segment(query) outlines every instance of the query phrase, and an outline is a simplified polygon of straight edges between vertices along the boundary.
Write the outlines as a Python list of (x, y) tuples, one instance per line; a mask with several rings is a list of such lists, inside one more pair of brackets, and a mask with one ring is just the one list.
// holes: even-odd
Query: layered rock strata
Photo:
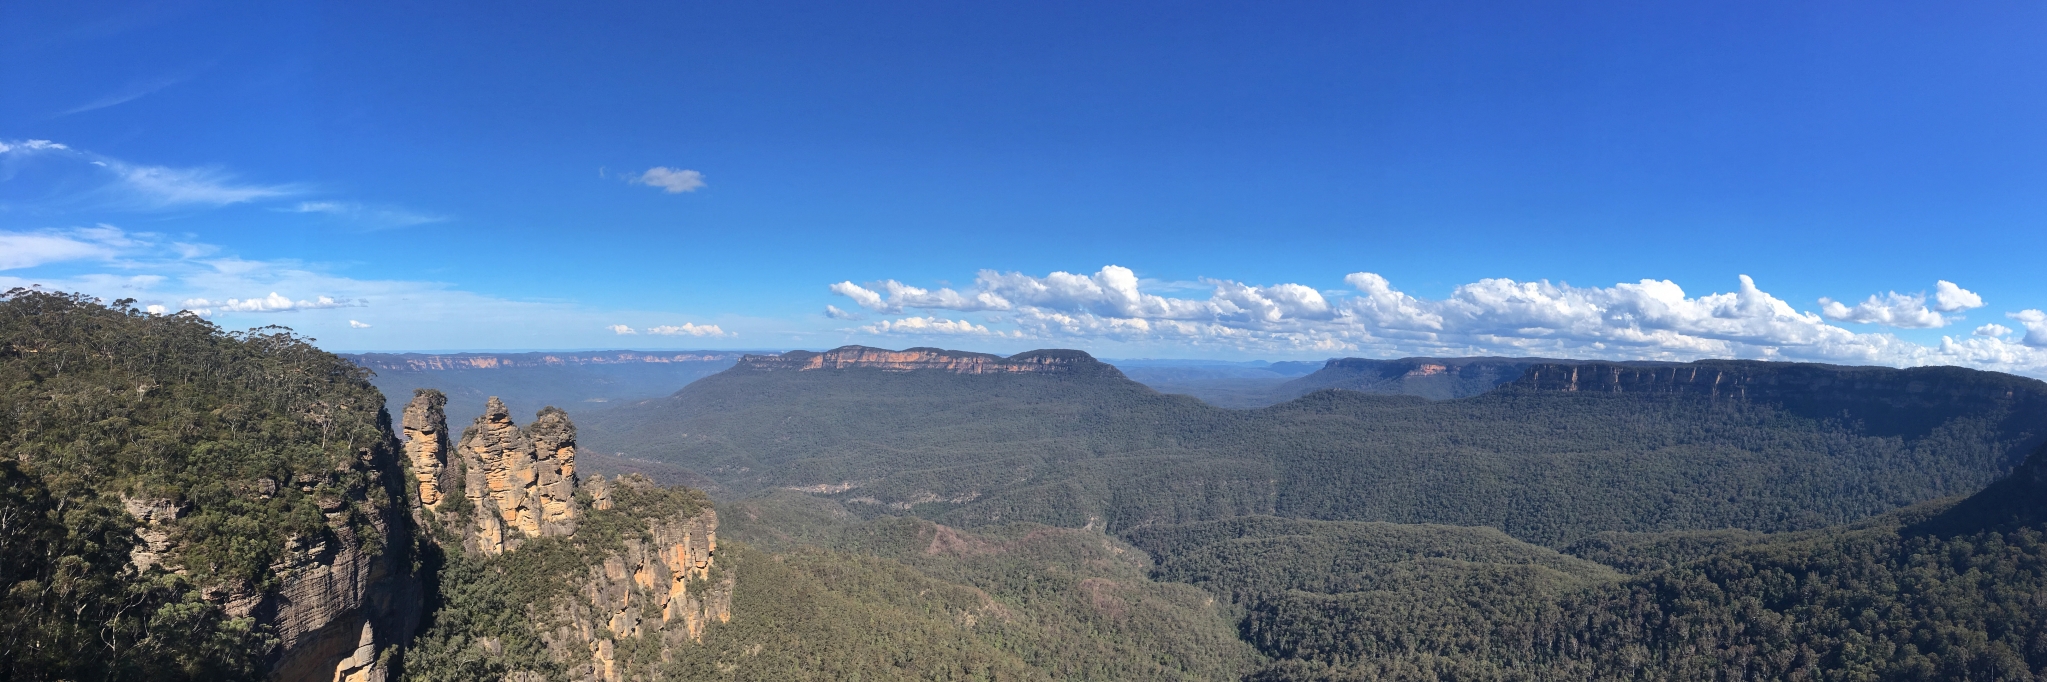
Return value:
[[(708, 508), (692, 517), (653, 520), (645, 538), (627, 538), (623, 551), (610, 555), (577, 578), (579, 589), (555, 605), (557, 628), (544, 634), (550, 648), (568, 665), (570, 680), (617, 682), (634, 677), (621, 647), (634, 640), (656, 644), (664, 661), (675, 649), (699, 641), (708, 623), (730, 621), (734, 575), (715, 569), (717, 516)], [(646, 478), (619, 478), (619, 485), (653, 486)]]
[(542, 411), (535, 423), (523, 430), (514, 423), (501, 401), (492, 396), (484, 413), (465, 434), (457, 450), (464, 472), (464, 494), (474, 511), (475, 527), (465, 545), (487, 554), (498, 554), (514, 548), (525, 539), (573, 534), (576, 516), (574, 497), (576, 483), (574, 467), (575, 429), (563, 412), (552, 407)]
[(1108, 374), (1120, 376), (1120, 372), (1111, 366), (1096, 360), (1085, 352), (1068, 350), (1037, 350), (1008, 357), (934, 348), (914, 348), (898, 351), (859, 346), (846, 346), (824, 352), (794, 351), (777, 355), (745, 355), (738, 361), (738, 368), (767, 371), (796, 371), (868, 369), (895, 372), (926, 370), (966, 374), (1003, 374), (1026, 373), (1057, 374)]
[[(313, 501), (326, 520), (327, 532), (316, 536), (287, 538), (284, 557), (272, 565), (275, 589), (221, 595), (226, 612), (232, 617), (250, 617), (273, 628), (280, 642), (271, 661), (271, 680), (381, 682), (391, 678), (395, 650), (407, 644), (421, 621), (425, 590), (413, 556), (414, 524), (406, 504), (377, 501), (406, 499), (395, 437), (385, 446), (362, 451), (355, 466), (367, 470), (370, 487), (383, 486), (382, 496), (364, 488), (317, 495)], [(333, 477), (305, 472), (285, 482), (305, 490), (333, 489)]]
[(401, 424), (405, 440), (404, 449), (417, 481), (419, 503), (429, 510), (439, 505), (448, 487), (447, 453), (449, 441), (444, 410), (447, 398), (440, 392), (432, 389), (419, 389), (404, 411)]

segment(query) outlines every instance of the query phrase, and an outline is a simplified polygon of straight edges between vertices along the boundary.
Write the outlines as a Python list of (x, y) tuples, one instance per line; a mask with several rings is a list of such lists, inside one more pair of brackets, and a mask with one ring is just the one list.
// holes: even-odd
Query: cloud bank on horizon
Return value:
[[(1987, 305), (1979, 295), (1949, 281), (1936, 281), (1933, 295), (1884, 292), (1853, 306), (1822, 298), (1820, 312), (1803, 311), (1759, 288), (1750, 277), (1740, 274), (1735, 291), (1693, 296), (1668, 279), (1595, 287), (1495, 278), (1459, 285), (1444, 299), (1416, 298), (1371, 271), (1344, 276), (1348, 289), (1325, 291), (1294, 283), (1261, 286), (1220, 279), (1202, 280), (1212, 291), (1206, 299), (1149, 294), (1131, 269), (1111, 264), (1092, 274), (1056, 272), (1041, 276), (983, 270), (970, 287), (926, 289), (891, 280), (862, 285), (847, 280), (829, 285), (830, 291), (875, 314), (902, 315), (911, 310), (982, 314), (985, 324), (925, 314), (883, 320), (846, 331), (880, 335), (964, 335), (1069, 342), (1088, 339), (1166, 341), (1197, 346), (1220, 346), (1249, 351), (1346, 353), (1376, 355), (1497, 355), (1676, 360), (1746, 358), (1902, 366), (1957, 365), (2047, 377), (2047, 314), (2037, 308), (2005, 313), (2025, 334), (1996, 323), (1983, 324), (1966, 337), (1944, 336), (1934, 345), (1909, 341), (1887, 331), (1855, 331), (1834, 322), (1912, 329), (1942, 328)], [(829, 306), (827, 316), (845, 319), (844, 311)]]

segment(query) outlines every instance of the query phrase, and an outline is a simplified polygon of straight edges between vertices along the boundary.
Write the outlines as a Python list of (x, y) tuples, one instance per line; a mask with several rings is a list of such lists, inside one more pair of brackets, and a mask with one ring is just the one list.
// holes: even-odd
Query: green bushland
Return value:
[[(105, 305), (83, 296), (16, 288), (0, 298), (0, 554), (0, 679), (232, 679), (259, 676), (276, 638), (248, 618), (227, 618), (207, 596), (250, 594), (276, 587), (270, 567), (286, 554), (286, 541), (333, 539), (320, 503), (339, 508), (368, 553), (384, 551), (379, 533), (355, 501), (386, 509), (402, 492), (365, 463), (391, 454), (394, 448), (380, 394), (365, 380), (367, 372), (278, 327), (230, 333), (192, 315), (148, 315), (122, 300)], [(139, 539), (121, 498), (166, 501), (184, 514), (161, 527), (174, 543), (167, 565), (138, 572), (128, 560)]]
[[(671, 397), (614, 408), (583, 417), (583, 440), (591, 449), (683, 465), (735, 494), (785, 487), (840, 486), (831, 496), (852, 506), (905, 506), (916, 515), (962, 527), (1025, 521), (1070, 527), (1098, 524), (1112, 532), (1249, 515), (1494, 527), (1527, 542), (1558, 548), (1604, 531), (1636, 533), (1730, 528), (1769, 532), (1822, 528), (1929, 500), (1971, 493), (2008, 471), (2047, 437), (2047, 383), (1955, 368), (1901, 370), (1739, 362), (1698, 364), (1703, 368), (1733, 368), (1762, 378), (1829, 372), (1859, 383), (1844, 399), (1806, 400), (1795, 386), (1770, 392), (1767, 380), (1745, 400), (1688, 394), (1567, 392), (1509, 385), (1479, 396), (1443, 401), (1327, 390), (1260, 410), (1224, 410), (1184, 396), (1164, 395), (1110, 373), (985, 375), (867, 370), (761, 371), (741, 367), (697, 381)], [(1960, 398), (1916, 404), (1928, 384)]]
[[(536, 674), (546, 679), (566, 679), (566, 667), (545, 645), (541, 634), (561, 625), (549, 605), (573, 597), (591, 571), (608, 557), (623, 554), (629, 539), (652, 545), (652, 524), (659, 520), (690, 518), (710, 507), (710, 500), (700, 492), (678, 487), (661, 487), (639, 477), (624, 477), (611, 486), (612, 509), (596, 509), (586, 489), (577, 493), (578, 527), (574, 535), (527, 539), (514, 550), (495, 556), (463, 552), (461, 529), (471, 528), (468, 507), (460, 489), (454, 489), (431, 524), (437, 543), (444, 549), (434, 570), (427, 619), (404, 660), (404, 680), (444, 682), (505, 678), (514, 673)], [(650, 670), (658, 664), (660, 643), (651, 635), (615, 640), (616, 657), (633, 670)], [(656, 611), (641, 616), (658, 621), (662, 616)], [(600, 628), (600, 636), (611, 637), (609, 631)]]
[[(1259, 657), (1240, 640), (1213, 598), (1189, 586), (1150, 580), (1150, 557), (1100, 532), (1025, 524), (982, 527), (970, 533), (914, 517), (882, 516), (864, 518), (833, 501), (787, 492), (727, 504), (721, 513), (722, 536), (742, 539), (791, 566), (821, 571), (835, 561), (869, 567), (838, 575), (829, 584), (839, 592), (952, 595), (957, 604), (916, 607), (1019, 665), (1035, 679), (1160, 680), (1232, 679), (1254, 668)], [(782, 599), (774, 594), (748, 598), (750, 569), (742, 569), (732, 626), (749, 627), (755, 615), (741, 604)], [(879, 603), (904, 603), (893, 596)], [(774, 582), (753, 583), (772, 590)]]
[(1243, 635), (1274, 661), (1250, 678), (1260, 680), (1621, 680), (1763, 679), (2030, 680), (2047, 676), (2047, 474), (2047, 449), (2018, 471), (1969, 499), (1930, 502), (1844, 526), (1781, 534), (1698, 532), (1592, 538), (1571, 549), (1640, 572), (1627, 578), (1598, 565), (1511, 540), (1487, 529), (1249, 519), (1146, 529), (1132, 533), (1134, 543), (1158, 556), (1158, 579), (1190, 581), (1239, 606)]

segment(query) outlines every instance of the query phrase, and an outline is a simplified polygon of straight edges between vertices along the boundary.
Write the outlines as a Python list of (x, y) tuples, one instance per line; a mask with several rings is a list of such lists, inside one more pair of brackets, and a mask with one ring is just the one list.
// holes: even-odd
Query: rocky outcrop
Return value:
[(1021, 373), (1122, 376), (1119, 371), (1082, 351), (1068, 350), (1038, 350), (1007, 357), (978, 353), (930, 348), (914, 348), (898, 351), (859, 346), (846, 346), (824, 352), (794, 351), (777, 355), (746, 355), (739, 360), (737, 368), (744, 370), (773, 371), (844, 370), (866, 369), (890, 372), (937, 371), (964, 374), (1014, 374)]
[(489, 400), (485, 412), (466, 433), (457, 449), (464, 471), (464, 493), (473, 511), (475, 526), (464, 545), (487, 554), (498, 554), (516, 547), (523, 539), (573, 534), (575, 527), (574, 428), (562, 411), (552, 408), (544, 409), (529, 430), (516, 426), (503, 404), (495, 396)]
[(440, 392), (432, 389), (419, 389), (404, 411), (401, 421), (405, 452), (417, 483), (418, 493), (417, 500), (423, 508), (431, 509), (439, 505), (449, 487), (447, 459), (449, 441), (444, 410), (447, 398)]
[[(270, 566), (275, 588), (266, 591), (229, 587), (216, 588), (214, 597), (231, 617), (248, 617), (273, 629), (280, 642), (271, 659), (271, 679), (283, 681), (316, 681), (381, 682), (389, 678), (394, 654), (410, 640), (422, 617), (425, 590), (412, 553), (415, 525), (404, 501), (403, 471), (397, 462), (398, 445), (393, 438), (387, 446), (363, 450), (355, 465), (366, 472), (370, 488), (382, 487), (381, 495), (371, 495), (371, 489), (336, 489), (338, 476), (310, 472), (298, 474), (286, 482), (313, 494), (313, 502), (326, 519), (326, 532), (310, 537), (287, 537), (284, 556)], [(256, 492), (266, 498), (275, 493), (279, 483), (264, 479)]]
[(187, 511), (185, 506), (174, 500), (158, 498), (125, 498), (121, 499), (125, 510), (139, 521), (136, 532), (140, 540), (131, 551), (131, 562), (138, 571), (146, 571), (153, 567), (162, 566), (168, 570), (183, 572), (176, 565), (165, 565), (175, 546), (173, 540), (174, 522)]
[[(717, 517), (708, 507), (689, 517), (652, 520), (646, 538), (627, 538), (623, 551), (607, 556), (583, 574), (572, 576), (579, 588), (554, 606), (558, 627), (544, 634), (550, 648), (569, 666), (570, 679), (610, 682), (632, 679), (631, 661), (620, 650), (637, 646), (655, 646), (666, 661), (675, 649), (699, 641), (708, 623), (730, 621), (734, 576), (715, 566)], [(653, 486), (643, 477), (620, 478), (619, 485)]]

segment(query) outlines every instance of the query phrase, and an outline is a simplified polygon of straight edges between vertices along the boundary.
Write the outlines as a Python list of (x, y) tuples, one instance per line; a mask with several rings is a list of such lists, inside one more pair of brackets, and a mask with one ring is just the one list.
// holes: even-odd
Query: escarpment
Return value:
[(1707, 399), (1769, 403), (1808, 418), (1851, 421), (1875, 435), (1913, 437), (1925, 436), (1957, 413), (1998, 420), (2003, 428), (2029, 433), (2008, 454), (2008, 465), (2015, 465), (2047, 436), (2047, 384), (2034, 379), (1956, 367), (1897, 368), (1738, 360), (1706, 360), (1681, 364), (1596, 362), (1535, 364), (1509, 386), (1524, 391), (1576, 393), (1688, 395)]
[(277, 589), (228, 602), (229, 615), (244, 613), (274, 625), (281, 647), (271, 677), (278, 680), (338, 680), (348, 682), (381, 682), (391, 676), (390, 661), (417, 628), (423, 613), (424, 588), (410, 555), (414, 530), (408, 511), (393, 501), (403, 500), (402, 469), (397, 465), (395, 447), (362, 452), (361, 462), (374, 489), (342, 490), (332, 495), (319, 492), (334, 483), (314, 474), (294, 477), (302, 493), (310, 488), (329, 532), (308, 537), (288, 537), (284, 558), (272, 565)]
[(161, 315), (81, 295), (15, 288), (0, 295), (0, 678), (26, 680), (381, 680), (389, 677), (421, 618), (423, 591), (402, 450), (381, 396), (362, 369), (279, 327), (231, 333), (191, 315)]
[(896, 351), (860, 346), (846, 346), (824, 352), (794, 351), (777, 355), (745, 355), (736, 366), (747, 370), (774, 371), (848, 370), (863, 369), (891, 372), (936, 371), (964, 374), (1051, 374), (1121, 376), (1120, 371), (1082, 351), (1070, 350), (1036, 350), (1008, 357), (924, 347)]
[[(463, 562), (481, 562), (482, 574), (461, 573), (443, 580), (486, 579), (481, 585), (443, 584), (444, 595), (505, 590), (520, 612), (497, 614), (544, 645), (537, 654), (574, 679), (612, 682), (645, 677), (646, 668), (670, 657), (674, 647), (695, 645), (709, 623), (730, 620), (734, 577), (717, 567), (717, 516), (701, 492), (659, 487), (643, 477), (579, 479), (575, 469), (576, 427), (564, 411), (549, 406), (524, 428), (514, 423), (501, 403), (492, 398), (481, 418), (463, 434), (450, 467), (460, 470), (458, 482), (431, 511), (446, 535), (440, 541)], [(506, 631), (429, 632), (426, 638), (441, 645), (479, 646), (506, 660), (511, 676), (534, 672), (503, 651), (504, 642), (522, 638)], [(423, 424), (443, 420), (440, 396), (423, 392), (413, 402)], [(414, 467), (422, 490), (432, 468)], [(430, 654), (420, 665), (432, 666), (437, 657)]]

